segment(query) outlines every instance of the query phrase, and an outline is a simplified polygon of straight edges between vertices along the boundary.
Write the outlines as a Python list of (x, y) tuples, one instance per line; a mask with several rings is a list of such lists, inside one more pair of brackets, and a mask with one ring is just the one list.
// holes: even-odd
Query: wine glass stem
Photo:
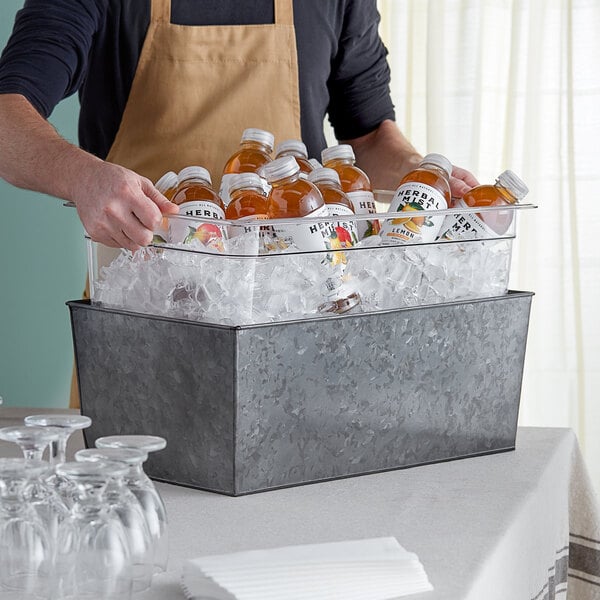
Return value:
[(55, 464), (61, 464), (66, 462), (66, 456), (67, 436), (61, 436), (58, 440), (56, 444), (56, 455)]

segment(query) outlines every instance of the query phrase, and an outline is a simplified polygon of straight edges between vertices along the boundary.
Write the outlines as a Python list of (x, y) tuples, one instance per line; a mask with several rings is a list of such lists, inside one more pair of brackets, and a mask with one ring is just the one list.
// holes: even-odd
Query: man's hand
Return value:
[(152, 242), (152, 233), (160, 223), (163, 215), (177, 214), (178, 208), (164, 197), (153, 185), (151, 181), (129, 170), (114, 164), (99, 161), (93, 165), (87, 165), (87, 170), (73, 189), (70, 199), (74, 202), (84, 227), (93, 240), (112, 247), (121, 247), (133, 251)]
[(462, 198), (465, 193), (475, 186), (479, 185), (479, 183), (475, 177), (468, 171), (462, 168), (453, 165), (452, 175), (450, 180), (451, 194), (452, 198)]

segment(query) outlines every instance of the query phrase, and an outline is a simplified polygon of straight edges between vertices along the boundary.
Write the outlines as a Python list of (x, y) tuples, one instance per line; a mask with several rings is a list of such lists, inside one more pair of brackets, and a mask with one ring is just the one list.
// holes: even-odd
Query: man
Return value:
[[(358, 163), (370, 176), (374, 187), (393, 189), (401, 178), (421, 157), (397, 129), (389, 93), (389, 74), (385, 50), (377, 32), (378, 16), (375, 0), (258, 0), (251, 2), (200, 0), (172, 0), (146, 0), (26, 0), (0, 62), (0, 176), (15, 185), (73, 201), (84, 226), (92, 238), (107, 245), (134, 250), (149, 243), (162, 215), (177, 211), (151, 184), (165, 171), (202, 163), (217, 179), (228, 155), (234, 151), (243, 128), (257, 127), (274, 132), (276, 139), (302, 138), (312, 156), (319, 157), (325, 142), (321, 125), (327, 112), (337, 137), (353, 145)], [(78, 90), (80, 98), (80, 149), (61, 138), (45, 120), (58, 101)], [(459, 196), (478, 182), (467, 172), (454, 167), (453, 194)]]

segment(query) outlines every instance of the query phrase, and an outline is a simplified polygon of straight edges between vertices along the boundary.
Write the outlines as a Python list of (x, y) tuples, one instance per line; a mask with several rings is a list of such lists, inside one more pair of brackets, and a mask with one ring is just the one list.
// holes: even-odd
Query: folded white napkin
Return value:
[(433, 589), (417, 556), (407, 551), (392, 537), (295, 546), (202, 557), (188, 561), (184, 565), (182, 584), (187, 597), (191, 600), (305, 600), (387, 600)]

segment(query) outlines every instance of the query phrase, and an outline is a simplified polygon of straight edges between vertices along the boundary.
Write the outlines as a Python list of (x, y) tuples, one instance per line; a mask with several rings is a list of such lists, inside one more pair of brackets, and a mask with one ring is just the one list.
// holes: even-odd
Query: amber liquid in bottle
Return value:
[[(224, 205), (218, 194), (209, 186), (201, 182), (183, 182), (178, 188), (172, 199), (173, 203), (179, 206), (192, 202), (204, 201), (214, 205), (219, 209), (224, 212)], [(194, 214), (189, 216), (205, 216), (209, 217), (209, 215)], [(223, 218), (214, 216), (213, 218)]]
[[(458, 213), (454, 215), (449, 215), (445, 220), (440, 238), (448, 240), (463, 239), (480, 239), (491, 238), (506, 234), (512, 224), (514, 216), (514, 210), (510, 209), (504, 210), (497, 209), (492, 211), (472, 213)], [(480, 185), (473, 188), (464, 194), (463, 198), (458, 199), (454, 205), (458, 208), (468, 208), (506, 207), (517, 203), (527, 195), (528, 189), (524, 182), (512, 171), (506, 170), (499, 175), (493, 185)]]
[[(377, 212), (369, 178), (364, 171), (354, 165), (352, 160), (344, 159), (334, 159), (324, 163), (324, 167), (333, 169), (339, 174), (342, 191), (347, 194), (351, 202), (355, 214), (373, 214)], [(377, 220), (369, 221), (357, 221), (360, 239), (378, 234), (380, 230), (380, 225)]]
[(401, 181), (399, 186), (409, 182), (421, 183), (434, 188), (440, 192), (444, 197), (447, 207), (451, 207), (451, 194), (448, 182), (448, 180), (438, 168), (432, 170), (418, 167), (406, 175)]
[[(480, 207), (501, 206), (513, 204), (518, 200), (506, 190), (495, 185), (482, 185), (473, 188), (464, 194), (462, 200), (466, 206), (473, 207)], [(477, 212), (477, 217), (483, 221), (497, 234), (502, 235), (506, 233), (512, 223), (514, 214), (512, 210), (507, 211), (496, 211), (482, 214)]]
[(226, 218), (229, 220), (246, 219), (250, 218), (259, 219), (264, 219), (268, 218), (268, 199), (261, 190), (246, 188), (244, 189), (234, 190), (231, 194), (231, 200), (225, 211)]
[[(319, 189), (331, 216), (338, 216), (342, 217), (339, 221), (335, 220), (334, 225), (336, 235), (332, 243), (332, 248), (344, 248), (351, 247), (358, 242), (358, 232), (356, 222), (343, 220), (343, 215), (355, 215), (352, 204), (337, 182), (327, 179), (320, 179), (320, 174), (318, 179), (309, 178)], [(315, 170), (313, 174), (320, 173)]]
[(240, 221), (240, 224), (233, 224), (229, 226), (228, 232), (229, 238), (248, 233), (257, 233), (264, 245), (264, 237), (269, 235), (270, 228), (265, 228), (242, 224), (249, 221), (268, 219), (268, 200), (258, 182), (255, 187), (245, 187), (238, 189), (232, 189), (230, 193), (231, 199), (225, 213), (228, 220)]
[(312, 213), (324, 207), (324, 200), (318, 189), (312, 184), (305, 180), (298, 177), (292, 177), (272, 183), (272, 189), (269, 195), (268, 206), (268, 210), (269, 218), (291, 218), (308, 216)]
[[(225, 218), (224, 206), (218, 194), (213, 190), (208, 181), (192, 177), (182, 180), (173, 198), (172, 202), (178, 206), (180, 215), (213, 220)], [(226, 236), (223, 228), (213, 223), (200, 221), (196, 224), (185, 221), (171, 222), (170, 233), (171, 241), (175, 243), (191, 243), (195, 240), (200, 242), (205, 246), (222, 253), (223, 249), (222, 239)]]
[(437, 154), (428, 154), (418, 167), (409, 172), (401, 181), (390, 204), (389, 212), (406, 212), (412, 215), (405, 218), (393, 218), (385, 221), (380, 234), (384, 243), (424, 243), (433, 242), (437, 237), (445, 221), (444, 215), (433, 215), (419, 216), (420, 211), (444, 210), (448, 208), (451, 198), (449, 179), (452, 168), (450, 161), (444, 156)]
[(272, 161), (271, 157), (265, 150), (263, 145), (257, 142), (246, 141), (239, 150), (232, 155), (224, 167), (223, 174), (234, 174), (246, 172), (252, 172), (259, 173), (264, 165)]

